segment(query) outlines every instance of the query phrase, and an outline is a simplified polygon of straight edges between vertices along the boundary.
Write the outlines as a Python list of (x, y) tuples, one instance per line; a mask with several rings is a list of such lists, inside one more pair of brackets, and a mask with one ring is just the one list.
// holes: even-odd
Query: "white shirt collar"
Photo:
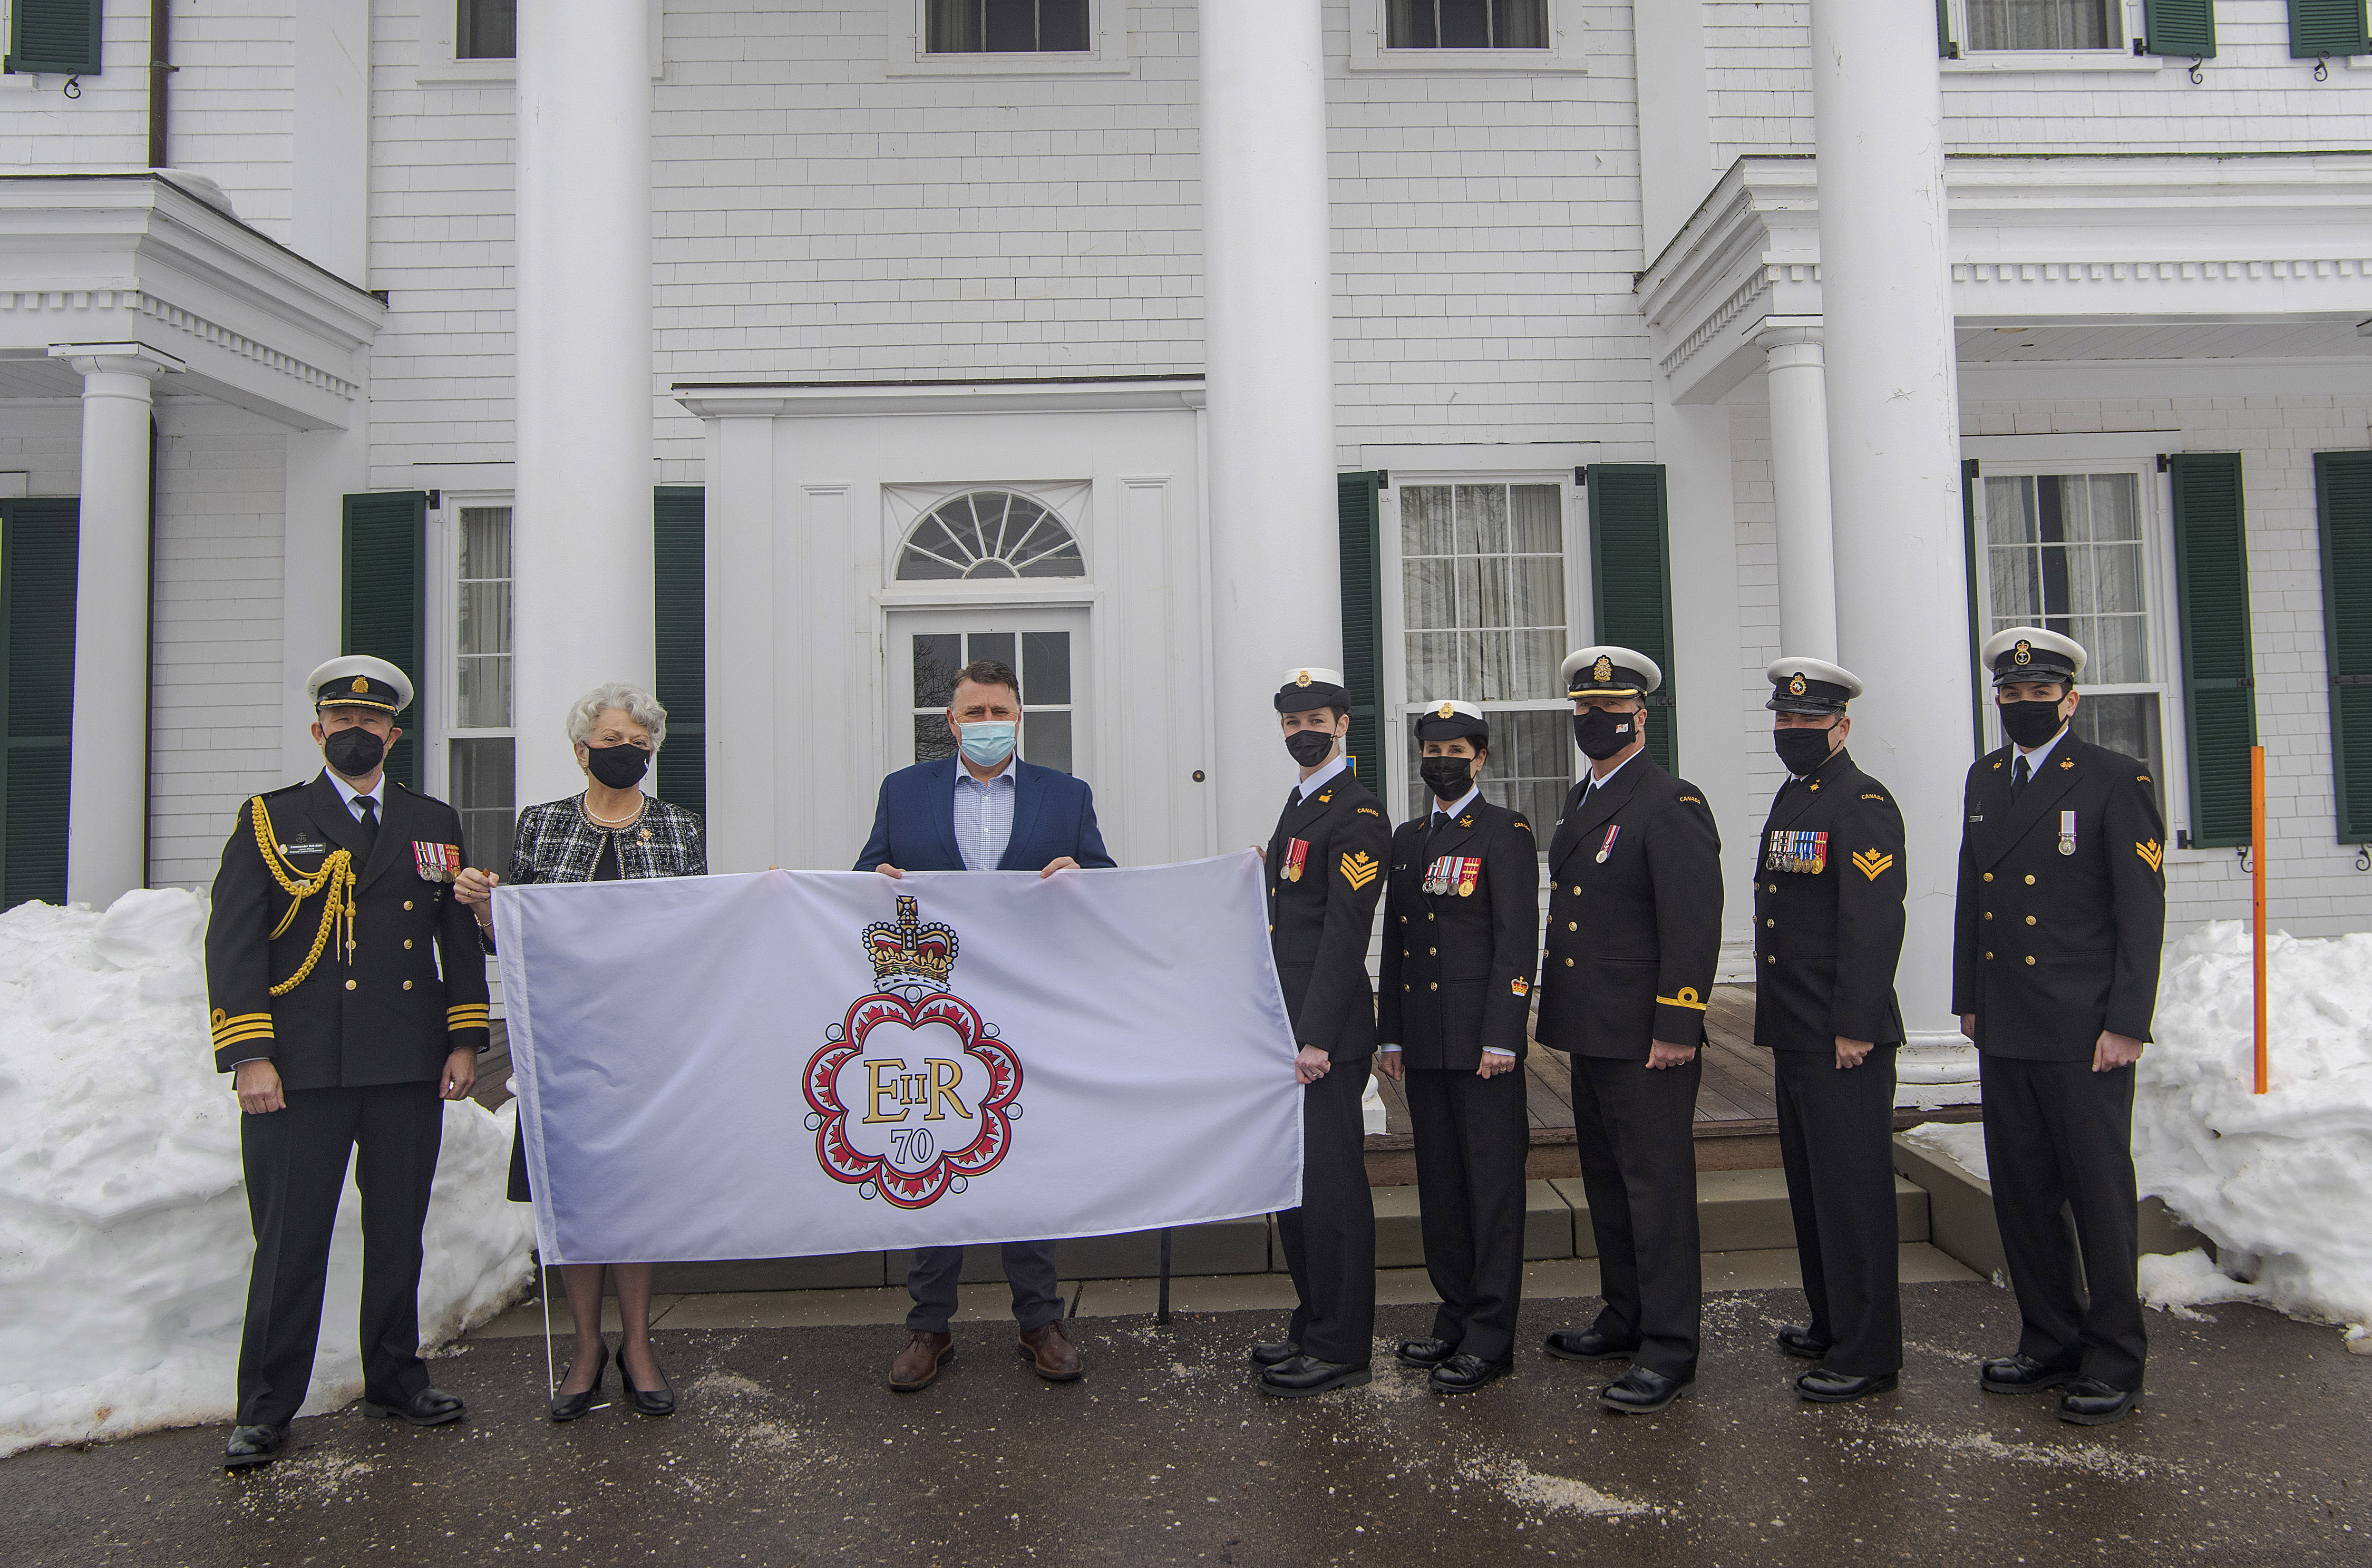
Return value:
[(1313, 797), (1317, 792), (1350, 765), (1347, 753), (1338, 751), (1331, 761), (1321, 767), (1296, 785), (1301, 799), (1306, 800)]
[(2041, 746), (2030, 751), (2013, 746), (2014, 755), (2023, 755), (2028, 761), (2030, 777), (2039, 773), (2048, 758), (2069, 732), (2069, 726), (2064, 725), (2060, 731)]
[(383, 769), (374, 787), (368, 792), (357, 791), (334, 771), (325, 767), (323, 772), (340, 795), (350, 813), (359, 817), (355, 808), (355, 801), (366, 794), (379, 815), (383, 819), (386, 777)]
[(1451, 819), (1459, 818), (1480, 796), (1479, 785), (1470, 786), (1469, 791), (1454, 805), (1445, 809), (1440, 805), (1437, 798), (1433, 802), (1433, 811), (1436, 814), (1444, 815)]
[(1017, 786), (1017, 751), (1009, 755), (1005, 766), (985, 782), (979, 780), (964, 764), (959, 754), (956, 759), (958, 783), (971, 782), (975, 787), (983, 789), (999, 781), (1012, 782)]
[(1594, 790), (1610, 783), (1624, 768), (1640, 756), (1645, 754), (1644, 745), (1628, 758), (1602, 776), (1592, 777), (1589, 781), (1589, 787)]

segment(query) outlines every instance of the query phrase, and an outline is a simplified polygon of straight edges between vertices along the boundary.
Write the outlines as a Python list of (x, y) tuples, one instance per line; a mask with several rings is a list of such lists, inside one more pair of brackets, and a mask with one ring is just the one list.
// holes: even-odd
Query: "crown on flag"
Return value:
[(886, 985), (892, 978), (910, 978), (945, 988), (959, 947), (954, 928), (939, 923), (919, 923), (916, 898), (900, 895), (896, 900), (897, 922), (877, 922), (866, 928), (863, 940), (878, 984)]

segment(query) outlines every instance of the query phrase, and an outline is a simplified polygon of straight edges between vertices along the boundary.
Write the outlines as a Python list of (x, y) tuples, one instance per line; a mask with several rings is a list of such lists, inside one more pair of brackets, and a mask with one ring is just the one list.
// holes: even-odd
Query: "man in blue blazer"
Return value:
[[(1006, 663), (980, 659), (959, 671), (946, 714), (958, 754), (899, 770), (882, 781), (872, 833), (855, 867), (897, 878), (907, 871), (1037, 870), (1041, 877), (1064, 869), (1113, 866), (1098, 830), (1089, 785), (1065, 772), (1020, 761), (1016, 745), (1021, 714), (1018, 678)], [(1080, 1356), (1063, 1331), (1053, 1240), (1006, 1242), (1002, 1249), (1022, 1348), (1041, 1376), (1058, 1382), (1082, 1376)], [(893, 1361), (889, 1386), (901, 1393), (924, 1388), (954, 1353), (950, 1329), (965, 1249), (945, 1247), (919, 1249), (907, 1283), (915, 1305), (908, 1317), (909, 1341)]]

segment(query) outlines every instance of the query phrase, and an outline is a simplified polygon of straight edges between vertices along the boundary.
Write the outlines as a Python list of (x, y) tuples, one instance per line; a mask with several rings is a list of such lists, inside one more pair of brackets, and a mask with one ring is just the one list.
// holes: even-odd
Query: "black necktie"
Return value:
[(2028, 756), (2021, 754), (2017, 757), (2014, 764), (2012, 783), (2012, 801), (2016, 801), (2029, 783), (2030, 773)]
[(1448, 821), (1448, 814), (1436, 808), (1431, 815), (1426, 838), (1426, 850), (1429, 854), (1434, 841)]
[(364, 843), (365, 859), (367, 859), (375, 845), (378, 829), (378, 804), (374, 797), (367, 796), (358, 796), (355, 802), (360, 813), (358, 819)]

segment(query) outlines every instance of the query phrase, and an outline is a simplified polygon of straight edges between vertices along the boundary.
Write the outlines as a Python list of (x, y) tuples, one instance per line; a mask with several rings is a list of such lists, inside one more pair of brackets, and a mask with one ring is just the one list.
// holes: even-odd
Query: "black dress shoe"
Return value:
[(599, 1346), (595, 1374), (588, 1388), (583, 1392), (556, 1394), (550, 1401), (550, 1417), (555, 1423), (575, 1421), (587, 1413), (599, 1396), (610, 1356), (608, 1345), (603, 1342)]
[(637, 1388), (622, 1353), (618, 1364), (622, 1385), (631, 1405), (639, 1414), (653, 1417), (664, 1417), (673, 1414), (677, 1407), (677, 1395), (667, 1383), (662, 1370), (658, 1388), (647, 1390)]
[(1830, 1347), (1825, 1343), (1814, 1340), (1808, 1330), (1790, 1325), (1782, 1328), (1774, 1338), (1777, 1347), (1786, 1354), (1817, 1362), (1824, 1356)]
[(1405, 1365), (1428, 1369), (1439, 1366), (1455, 1356), (1459, 1351), (1456, 1343), (1434, 1338), (1416, 1338), (1401, 1342), (1396, 1350), (1396, 1358)]
[(1300, 1354), (1300, 1347), (1297, 1342), (1288, 1341), (1282, 1342), (1256, 1342), (1250, 1353), (1250, 1359), (1252, 1365), (1265, 1368), (1274, 1366), (1293, 1359)]
[(1434, 1367), (1428, 1381), (1428, 1387), (1441, 1393), (1461, 1393), (1478, 1390), (1512, 1369), (1513, 1356), (1490, 1362), (1471, 1353), (1459, 1353), (1450, 1355)]
[(1258, 1384), (1262, 1392), (1278, 1397), (1308, 1397), (1336, 1388), (1362, 1386), (1372, 1381), (1368, 1364), (1340, 1364), (1322, 1361), (1304, 1354), (1296, 1356), (1263, 1372)]
[(1797, 1377), (1794, 1385), (1802, 1399), (1815, 1402), (1836, 1403), (1847, 1402), (1873, 1394), (1889, 1391), (1897, 1388), (1899, 1375), (1895, 1373), (1873, 1376), (1855, 1376), (1820, 1367)]
[(1633, 1365), (1617, 1380), (1599, 1391), (1600, 1403), (1621, 1412), (1636, 1413), (1657, 1410), (1671, 1402), (1692, 1380), (1678, 1380), (1638, 1365)]
[(225, 1469), (235, 1471), (266, 1465), (283, 1456), (287, 1443), (286, 1427), (282, 1425), (255, 1424), (236, 1426), (227, 1445), (223, 1461)]
[(2075, 1380), (2078, 1374), (2075, 1367), (2052, 1368), (2020, 1353), (2011, 1356), (1984, 1362), (1981, 1370), (1981, 1388), (1987, 1392), (2008, 1394), (2024, 1394), (2057, 1388)]
[(2093, 1426), (2110, 1424), (2120, 1421), (2138, 1408), (2144, 1397), (2141, 1390), (2119, 1390), (2091, 1377), (2077, 1377), (2066, 1385), (2058, 1411), (2061, 1420), (2080, 1425)]
[(431, 1426), (449, 1423), (459, 1419), (467, 1412), (463, 1401), (456, 1396), (430, 1387), (406, 1399), (394, 1402), (377, 1401), (366, 1396), (362, 1407), (367, 1416), (401, 1419), (414, 1426)]
[(1608, 1360), (1627, 1357), (1638, 1350), (1638, 1342), (1622, 1342), (1592, 1329), (1558, 1330), (1548, 1336), (1544, 1343), (1545, 1352), (1553, 1357), (1580, 1361)]

